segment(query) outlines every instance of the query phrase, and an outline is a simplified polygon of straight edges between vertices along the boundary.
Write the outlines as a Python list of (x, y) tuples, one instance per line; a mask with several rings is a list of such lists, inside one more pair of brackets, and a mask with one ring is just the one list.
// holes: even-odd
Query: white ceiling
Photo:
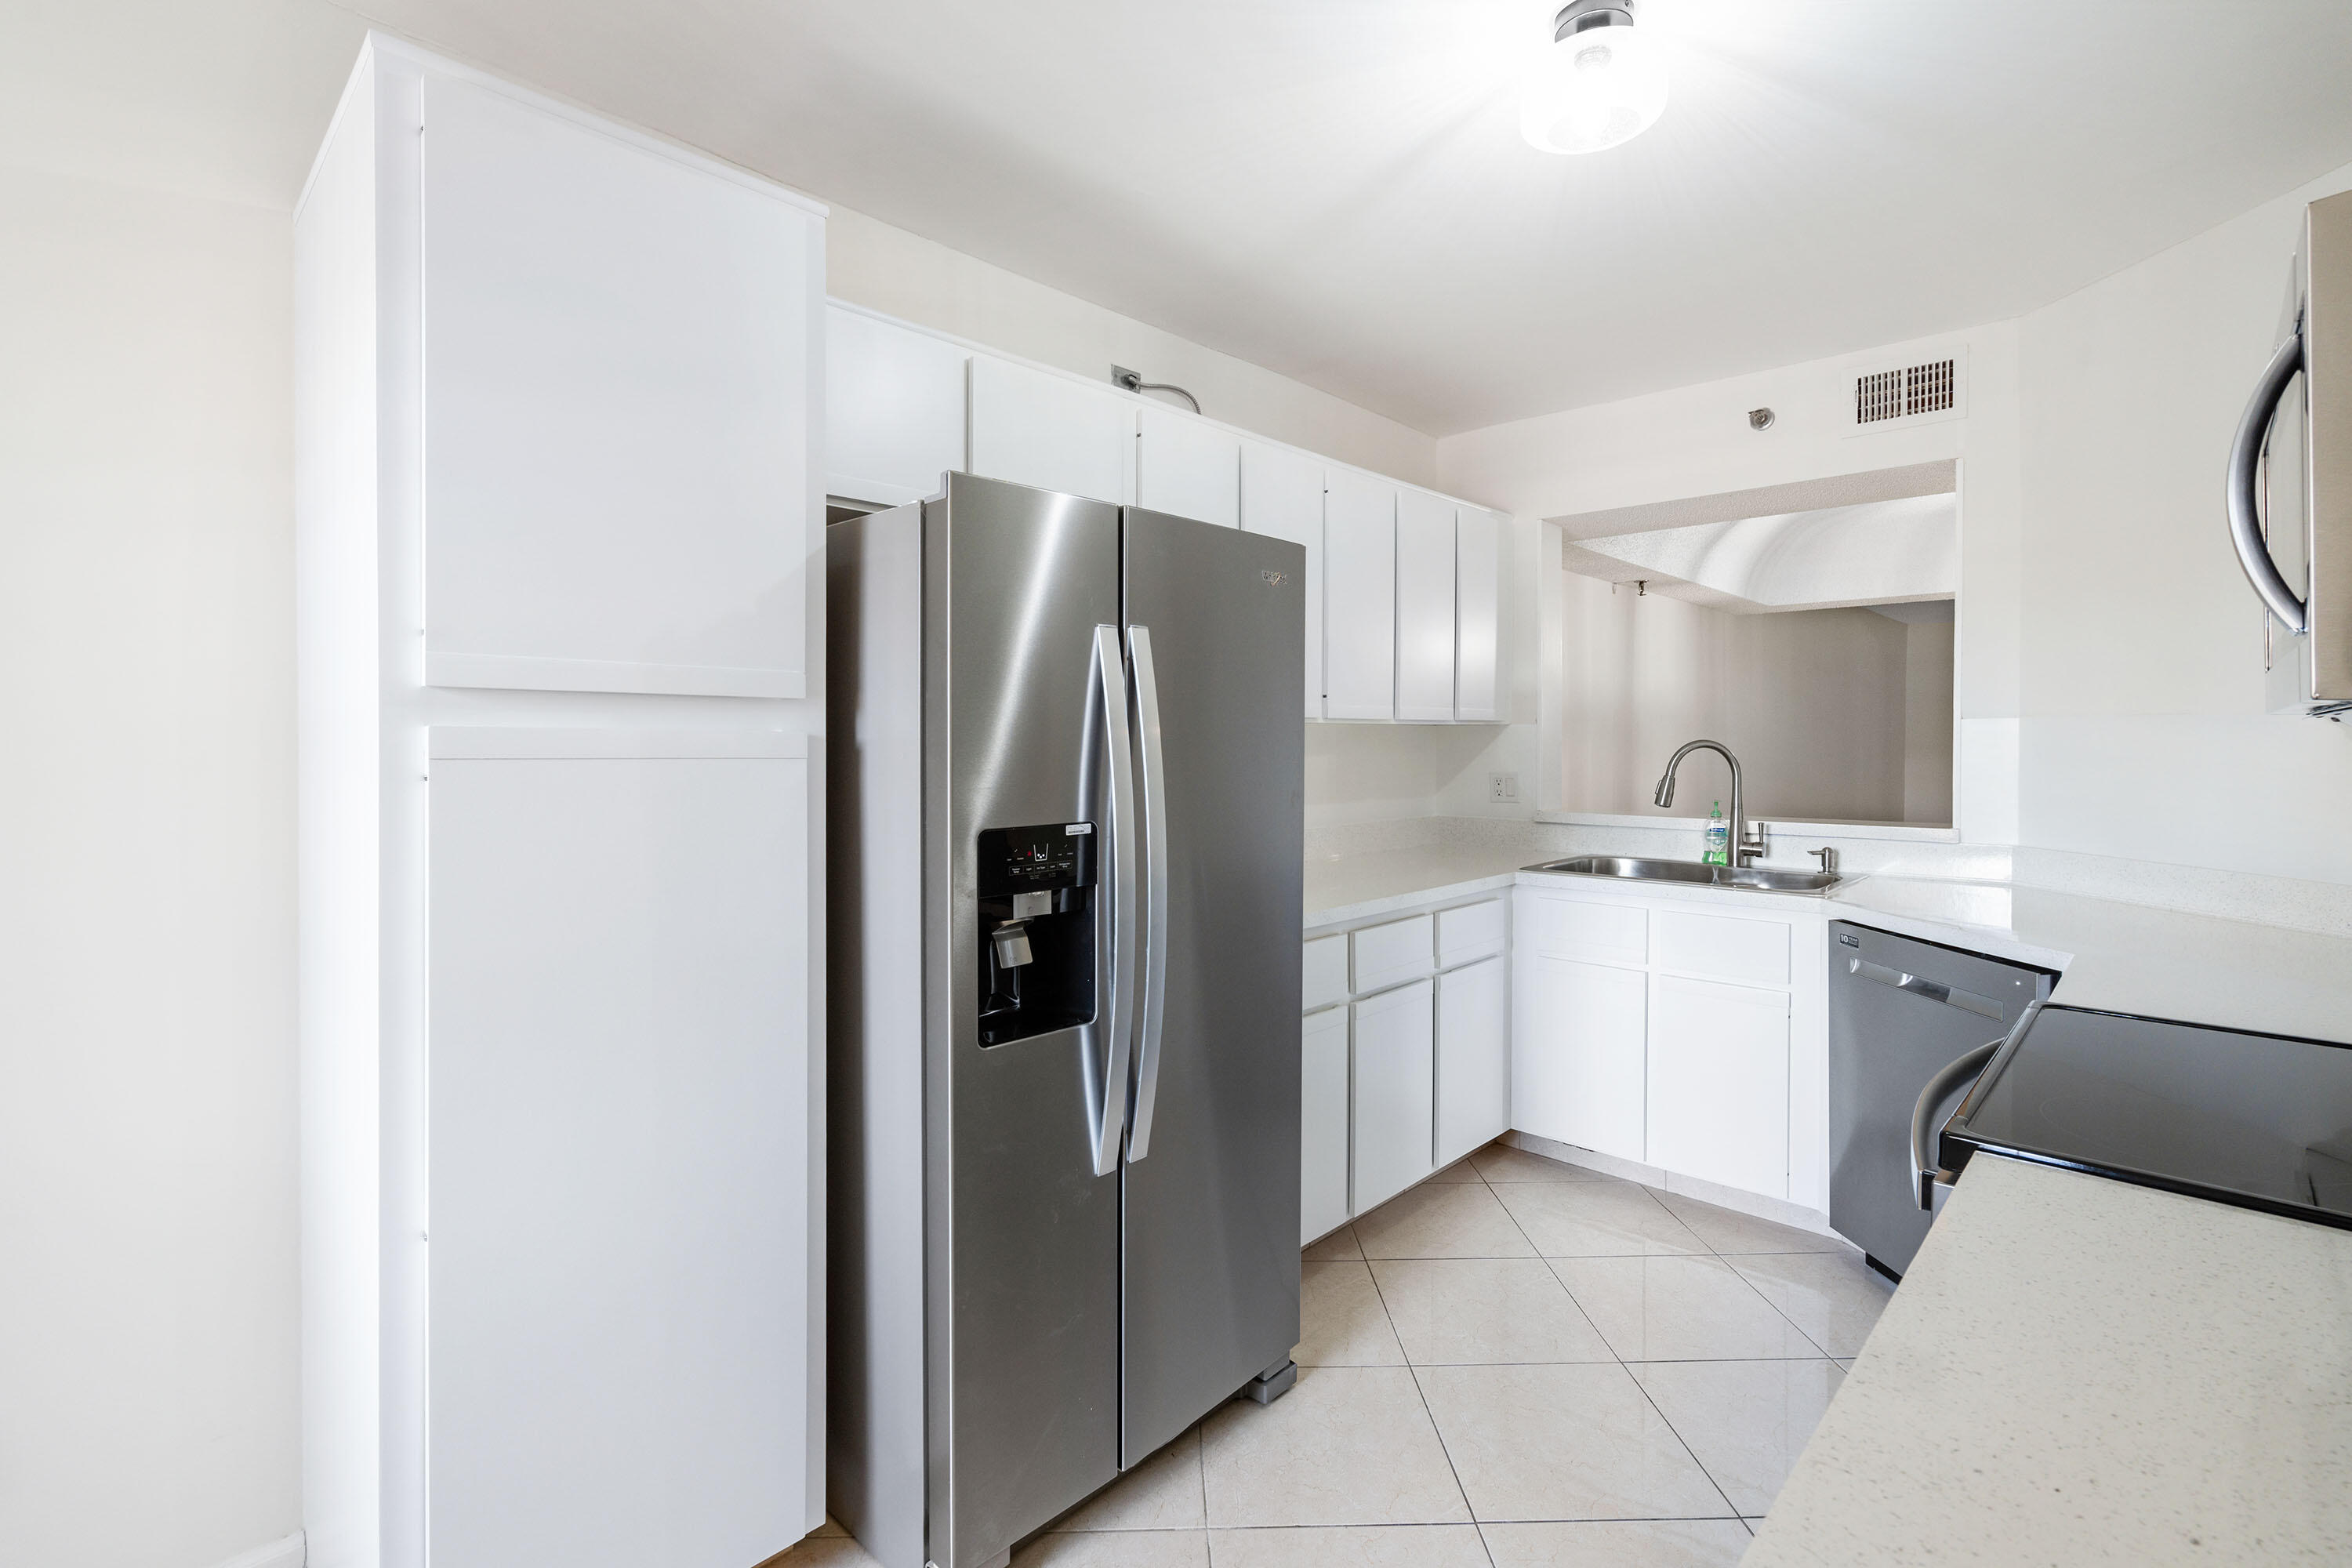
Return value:
[(1947, 493), (1564, 541), (1561, 560), (1569, 570), (1614, 583), (1643, 581), (1653, 591), (1739, 614), (1847, 606), (1871, 606), (1952, 596), (1960, 586), (1956, 496)]
[[(2343, 0), (1644, 0), (1643, 21), (1670, 43), (1674, 96), (1658, 127), (1626, 146), (1582, 159), (1538, 154), (1518, 141), (1511, 81), (1518, 51), (1544, 36), (1552, 0), (365, 0), (359, 9), (413, 37), (760, 169), (792, 184), (1438, 434), (1993, 321), (2038, 306), (2352, 159), (2352, 5)], [(0, 155), (289, 202), (332, 101), (361, 24), (320, 0), (5, 0), (9, 49), (0, 63)]]

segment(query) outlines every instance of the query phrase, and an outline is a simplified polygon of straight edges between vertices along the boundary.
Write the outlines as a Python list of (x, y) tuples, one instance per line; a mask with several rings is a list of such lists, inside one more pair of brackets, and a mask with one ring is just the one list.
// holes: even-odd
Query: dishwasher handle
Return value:
[(1849, 973), (1865, 979), (1999, 1021), (2002, 1016), (2002, 1006), (1994, 999), (1855, 957), (1848, 958)]
[(1927, 1083), (1915, 1105), (1910, 1130), (1911, 1162), (1916, 1180), (1915, 1198), (1921, 1211), (1933, 1212), (1933, 1186), (1941, 1168), (1928, 1148), (1933, 1113), (1937, 1108), (1959, 1084), (1982, 1071), (2005, 1041), (1996, 1039), (1970, 1051), (1943, 1068)]

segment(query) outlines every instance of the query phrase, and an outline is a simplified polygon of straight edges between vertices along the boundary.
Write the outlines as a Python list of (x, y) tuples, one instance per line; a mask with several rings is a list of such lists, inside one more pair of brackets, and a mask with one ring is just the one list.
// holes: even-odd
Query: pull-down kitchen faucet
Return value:
[(1758, 823), (1753, 839), (1748, 837), (1748, 826), (1744, 816), (1744, 798), (1740, 765), (1735, 755), (1723, 743), (1704, 738), (1682, 745), (1670, 760), (1654, 795), (1654, 804), (1663, 808), (1673, 805), (1678, 765), (1694, 750), (1707, 749), (1718, 752), (1728, 764), (1731, 775), (1731, 865), (1736, 868), (1769, 853), (1764, 824)]

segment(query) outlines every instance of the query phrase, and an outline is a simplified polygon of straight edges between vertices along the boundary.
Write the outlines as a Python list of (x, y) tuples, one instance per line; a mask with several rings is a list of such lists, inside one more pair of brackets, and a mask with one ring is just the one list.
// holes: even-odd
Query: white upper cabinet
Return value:
[(966, 458), (966, 352), (950, 342), (834, 304), (827, 310), (825, 432), (826, 494), (886, 506), (903, 504), (939, 493), (942, 473), (964, 468)]
[(1227, 527), (1239, 525), (1241, 438), (1195, 417), (1146, 402), (1138, 407), (1136, 504), (1150, 510)]
[(1324, 713), (1324, 611), (1325, 578), (1323, 468), (1316, 459), (1293, 450), (1245, 440), (1240, 447), (1240, 520), (1244, 529), (1299, 543), (1306, 551), (1304, 710), (1306, 718), (1321, 718)]
[(782, 193), (608, 135), (477, 82), (433, 74), (423, 81), (422, 189), (425, 643), (427, 681), (441, 686), (797, 698), (804, 695), (807, 577), (812, 551), (813, 428), (822, 395), (814, 340), (820, 329), (823, 221)]
[(1454, 705), (1453, 718), (1460, 721), (1498, 721), (1503, 719), (1499, 652), (1504, 521), (1499, 515), (1467, 507), (1458, 509), (1455, 531)]
[(986, 356), (973, 356), (970, 368), (970, 471), (977, 475), (1116, 504), (1127, 504), (1131, 494), (1135, 404), (1112, 391)]
[(1454, 503), (1426, 492), (1407, 489), (1396, 492), (1396, 718), (1408, 721), (1451, 721), (1454, 717), (1455, 605), (1454, 600), (1455, 534)]
[(1392, 720), (1396, 715), (1396, 488), (1349, 469), (1327, 469), (1325, 520), (1325, 716), (1336, 720)]

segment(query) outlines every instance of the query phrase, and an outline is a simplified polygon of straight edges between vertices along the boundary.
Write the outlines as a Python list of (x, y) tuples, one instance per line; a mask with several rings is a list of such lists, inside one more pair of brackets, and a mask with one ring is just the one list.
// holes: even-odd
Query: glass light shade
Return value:
[(1591, 27), (1552, 44), (1522, 85), (1521, 130), (1527, 142), (1540, 152), (1583, 154), (1618, 145), (1644, 131), (1660, 117), (1667, 100), (1667, 73), (1655, 43), (1631, 25)]

